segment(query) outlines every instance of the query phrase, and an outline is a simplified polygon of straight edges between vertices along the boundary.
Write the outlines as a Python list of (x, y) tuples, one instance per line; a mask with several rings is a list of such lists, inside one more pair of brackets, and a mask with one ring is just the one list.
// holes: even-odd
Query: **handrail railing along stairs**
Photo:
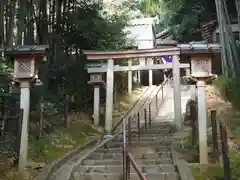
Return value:
[[(143, 109), (144, 113), (144, 130), (147, 130), (148, 127), (151, 128), (152, 120), (152, 104), (155, 103), (156, 113), (156, 117), (159, 108), (161, 104), (161, 101), (159, 101), (159, 95), (161, 92), (161, 100), (165, 99), (164, 98), (164, 87), (167, 83), (170, 78), (170, 75), (157, 89), (157, 91), (155, 90), (154, 94), (150, 94), (150, 98), (145, 101), (134, 115), (128, 117), (128, 122), (126, 122), (127, 120), (125, 119), (122, 120), (122, 127), (123, 133), (122, 131), (123, 139), (123, 179), (125, 180), (129, 180), (130, 178), (130, 165), (132, 165), (137, 174), (141, 180), (146, 180), (146, 178), (139, 168), (136, 162), (131, 154), (131, 149), (132, 131), (131, 133), (133, 120), (137, 118), (137, 129), (138, 139), (140, 138), (141, 128), (140, 115), (142, 114), (141, 112)], [(147, 117), (147, 108), (148, 109), (148, 119)]]
[[(84, 159), (88, 157), (98, 149), (98, 148), (102, 147), (109, 142), (120, 135), (122, 135), (123, 141), (123, 172), (124, 180), (128, 180), (130, 176), (130, 165), (132, 165), (141, 180), (146, 180), (146, 178), (138, 167), (134, 159), (129, 150), (131, 146), (130, 147), (131, 141), (131, 129), (132, 121), (133, 119), (137, 119), (138, 134), (138, 138), (140, 138), (140, 133), (141, 125), (140, 118), (142, 109), (144, 112), (144, 128), (146, 131), (147, 127), (147, 119), (149, 120), (148, 124), (151, 124), (152, 118), (151, 107), (152, 103), (156, 102), (155, 103), (156, 113), (161, 104), (161, 101), (159, 101), (160, 93), (161, 93), (162, 100), (164, 96), (164, 86), (169, 82), (170, 76), (170, 74), (166, 79), (161, 85), (154, 88), (153, 87), (149, 87), (143, 94), (138, 101), (136, 101), (134, 105), (122, 116), (120, 121), (113, 127), (112, 132), (113, 136), (109, 136), (109, 137), (98, 144), (81, 158), (74, 166), (74, 167), (71, 172), (71, 177), (75, 176), (74, 175), (74, 170)], [(143, 96), (147, 95), (145, 93), (149, 91), (150, 90), (149, 96), (145, 97)], [(142, 101), (140, 108), (136, 106)], [(149, 112), (148, 114), (149, 118), (147, 118), (147, 108)], [(128, 135), (125, 133), (127, 133), (127, 129), (126, 128), (128, 124)], [(138, 109), (132, 113), (134, 109), (134, 108)], [(120, 131), (119, 130), (118, 132), (119, 128), (121, 128)], [(151, 98), (148, 97), (151, 96)], [(127, 139), (128, 136), (128, 141)]]

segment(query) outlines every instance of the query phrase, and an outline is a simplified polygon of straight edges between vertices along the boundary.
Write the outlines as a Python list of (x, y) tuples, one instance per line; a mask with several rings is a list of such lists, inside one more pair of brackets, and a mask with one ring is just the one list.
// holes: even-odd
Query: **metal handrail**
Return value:
[(123, 122), (129, 114), (136, 106), (142, 99), (147, 91), (148, 91), (150, 87), (148, 87), (148, 88), (142, 95), (135, 103), (130, 109), (128, 109), (126, 113), (122, 116), (120, 121), (113, 127), (112, 132), (115, 132), (116, 130)]
[[(138, 122), (137, 120), (138, 128), (138, 139), (140, 136), (140, 111), (147, 105), (151, 105), (154, 99), (158, 100), (158, 95), (161, 90), (163, 95), (163, 87), (168, 81), (170, 77), (170, 74), (167, 79), (162, 83), (157, 91), (156, 90), (155, 88), (154, 92), (154, 96), (143, 103), (139, 108), (136, 114), (135, 114), (131, 117), (130, 115), (128, 119), (128, 123), (127, 125), (126, 120), (125, 118), (122, 122), (122, 126), (123, 144), (123, 172), (124, 180), (129, 180), (130, 178), (130, 165), (132, 165), (138, 176), (141, 180), (146, 180), (146, 178), (145, 176), (138, 167), (135, 161), (130, 152), (131, 152), (131, 148), (132, 134), (131, 129), (132, 119), (136, 117), (137, 115)], [(144, 109), (145, 123), (145, 129), (147, 129), (146, 120), (146, 108)], [(128, 135), (127, 137), (127, 132), (126, 128), (128, 125)], [(158, 105), (156, 102), (156, 110), (158, 109)], [(150, 125), (150, 117), (151, 115), (149, 114), (149, 125)], [(150, 114), (151, 113), (151, 109), (149, 109), (149, 112)], [(152, 95), (151, 93), (150, 97)]]
[[(164, 94), (163, 88), (169, 80), (171, 77), (171, 73), (158, 88), (157, 92), (154, 92), (155, 95), (151, 98), (147, 100), (148, 101), (143, 104), (142, 105), (139, 109), (138, 114), (137, 112), (134, 116), (133, 114), (133, 118), (136, 118), (137, 116), (138, 126), (138, 130), (139, 132), (140, 124), (140, 117), (139, 119), (140, 113), (143, 109), (144, 111), (145, 129), (148, 127), (146, 127), (147, 125), (147, 110), (148, 108), (149, 126), (150, 127), (151, 127), (152, 121), (152, 111), (151, 106), (154, 101), (155, 98), (156, 108), (156, 115), (157, 117), (158, 110), (160, 106), (158, 99), (159, 99), (159, 95), (157, 95), (161, 92), (162, 92), (162, 96), (161, 100), (163, 100)], [(138, 133), (140, 134), (140, 132)], [(140, 137), (140, 135), (138, 136)]]
[(170, 79), (172, 74), (169, 74), (169, 75), (163, 82), (160, 86), (159, 90), (156, 92), (156, 94), (151, 100), (150, 104), (153, 103), (153, 99), (157, 100), (156, 101), (156, 110), (158, 107), (158, 95), (161, 91), (162, 93), (162, 100), (164, 95), (163, 92), (163, 88), (169, 80)]
[(148, 99), (149, 103), (145, 103), (139, 108), (140, 110), (144, 108), (146, 105), (150, 105), (155, 101), (153, 101), (155, 98), (156, 102), (156, 112), (159, 107), (158, 106), (158, 95), (161, 91), (162, 93), (162, 100), (163, 98), (163, 88), (169, 80), (171, 78), (171, 74), (169, 74), (169, 75), (161, 84), (158, 88), (158, 90), (154, 96), (150, 99)]
[(146, 180), (146, 178), (139, 168), (134, 160), (134, 159), (130, 153), (130, 151), (129, 153), (131, 147), (127, 145), (131, 144), (131, 119), (132, 121), (131, 117), (129, 117), (128, 128), (129, 129), (128, 134), (128, 140), (127, 142), (126, 133), (126, 121), (123, 121), (123, 125), (122, 123), (123, 129), (123, 179), (125, 180), (129, 180), (130, 178), (130, 165), (132, 165), (137, 174), (141, 180)]
[[(215, 156), (215, 160), (219, 163), (223, 163), (224, 175), (224, 179), (232, 179), (232, 174), (229, 160), (228, 143), (228, 129), (227, 124), (222, 121), (221, 119), (217, 120), (217, 113), (215, 110), (211, 110), (211, 122), (212, 130), (213, 152)], [(220, 140), (221, 143), (220, 148), (218, 145), (219, 140)], [(218, 138), (218, 134), (220, 134), (220, 139), (219, 139)], [(221, 160), (222, 157), (222, 162)]]
[[(129, 110), (122, 116), (120, 121), (113, 127), (112, 132), (112, 133), (116, 133), (113, 136), (106, 139), (99, 144), (98, 144), (90, 151), (82, 157), (79, 161), (75, 163), (73, 168), (71, 172), (71, 177), (73, 177), (73, 174), (78, 164), (79, 164), (85, 159), (88, 157), (97, 149), (104, 146), (104, 145), (112, 140), (120, 134), (124, 135), (123, 136), (123, 149), (126, 151), (123, 151), (123, 156), (125, 159), (125, 160), (123, 159), (124, 166), (123, 167), (123, 172), (124, 176), (126, 174), (126, 170), (129, 169), (128, 173), (130, 176), (130, 169), (125, 165), (127, 165), (127, 161), (131, 163), (139, 175), (141, 175), (141, 180), (145, 180), (146, 180), (145, 176), (141, 173), (140, 169), (135, 165), (134, 166), (134, 161), (131, 155), (129, 157), (129, 154), (127, 150), (126, 131), (126, 117), (129, 116), (130, 113), (143, 98), (145, 94), (151, 87), (148, 87), (145, 91), (141, 96)], [(120, 125), (121, 125), (124, 127), (122, 132), (118, 133), (115, 132)], [(128, 119), (130, 123), (127, 124), (131, 125), (131, 117), (128, 118), (130, 119)], [(154, 87), (152, 91), (151, 89), (151, 93), (154, 89)], [(135, 113), (138, 115), (139, 115), (139, 113)], [(131, 139), (130, 137), (130, 141), (131, 143)], [(140, 115), (139, 118), (137, 119), (140, 119)], [(145, 103), (146, 102), (142, 103), (145, 104)], [(140, 172), (141, 174), (138, 173)], [(138, 122), (140, 122), (139, 120)], [(129, 144), (131, 144), (130, 142)], [(144, 179), (143, 178), (144, 176)]]
[(133, 167), (136, 172), (141, 180), (146, 180), (146, 178), (143, 174), (140, 169), (137, 165), (137, 164), (131, 154), (132, 153), (128, 153), (128, 156), (129, 160)]

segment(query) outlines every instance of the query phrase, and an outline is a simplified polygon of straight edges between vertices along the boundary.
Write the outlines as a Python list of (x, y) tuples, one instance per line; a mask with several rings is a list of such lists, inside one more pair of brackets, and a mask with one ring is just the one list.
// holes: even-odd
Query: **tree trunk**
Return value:
[[(15, 19), (16, 15), (15, 17), (16, 11), (16, 2), (17, 2), (16, 0), (12, 0), (8, 6), (8, 14), (6, 16), (6, 45), (9, 47), (11, 47), (13, 44), (14, 30), (13, 32), (15, 25)], [(7, 20), (8, 18), (8, 22)]]

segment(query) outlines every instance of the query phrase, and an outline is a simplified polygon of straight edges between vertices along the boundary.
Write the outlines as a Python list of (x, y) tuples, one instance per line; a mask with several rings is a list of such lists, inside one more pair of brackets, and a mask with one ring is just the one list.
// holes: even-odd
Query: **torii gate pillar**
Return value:
[[(149, 70), (149, 86), (152, 86), (153, 84), (153, 70)], [(150, 58), (148, 59), (147, 60), (147, 64), (152, 65), (153, 64), (153, 60), (154, 59)]]
[[(128, 71), (128, 95), (132, 95), (132, 71)], [(132, 61), (130, 58), (128, 61), (128, 66), (130, 69), (132, 65)]]
[(182, 120), (181, 103), (181, 97), (180, 80), (180, 69), (179, 65), (180, 65), (179, 59), (179, 55), (175, 55), (174, 54), (172, 63), (173, 81), (173, 86), (174, 104), (174, 116), (177, 128), (180, 129), (182, 128)]
[(113, 98), (114, 80), (114, 70), (113, 72), (114, 65), (114, 61), (113, 59), (109, 59), (108, 61), (107, 68), (107, 77), (106, 82), (107, 80), (106, 87), (106, 103), (105, 120), (105, 131), (108, 133), (110, 133), (112, 129), (113, 123), (113, 115), (112, 117), (113, 111)]

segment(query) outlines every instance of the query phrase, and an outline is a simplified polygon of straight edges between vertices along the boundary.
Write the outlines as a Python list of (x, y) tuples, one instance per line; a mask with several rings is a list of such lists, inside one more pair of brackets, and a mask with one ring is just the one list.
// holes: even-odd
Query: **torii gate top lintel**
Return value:
[(97, 51), (85, 50), (83, 51), (85, 55), (86, 55), (88, 60), (106, 60), (113, 59), (115, 60), (120, 59), (133, 58), (156, 57), (174, 55), (180, 55), (180, 49), (176, 47), (172, 48), (160, 49), (143, 49), (129, 50), (111, 51)]
[(87, 57), (88, 60), (107, 60), (111, 59), (118, 60), (116, 59), (136, 58), (142, 58), (147, 57), (145, 58), (152, 57), (171, 56), (183, 54), (202, 53), (208, 53), (215, 54), (220, 52), (220, 48), (221, 48), (219, 44), (208, 44), (209, 49), (207, 50), (203, 50), (193, 49), (193, 47), (189, 44), (178, 44), (177, 47), (158, 49), (159, 48), (145, 49), (138, 49), (128, 50), (108, 51), (104, 51), (84, 50), (83, 52)]

